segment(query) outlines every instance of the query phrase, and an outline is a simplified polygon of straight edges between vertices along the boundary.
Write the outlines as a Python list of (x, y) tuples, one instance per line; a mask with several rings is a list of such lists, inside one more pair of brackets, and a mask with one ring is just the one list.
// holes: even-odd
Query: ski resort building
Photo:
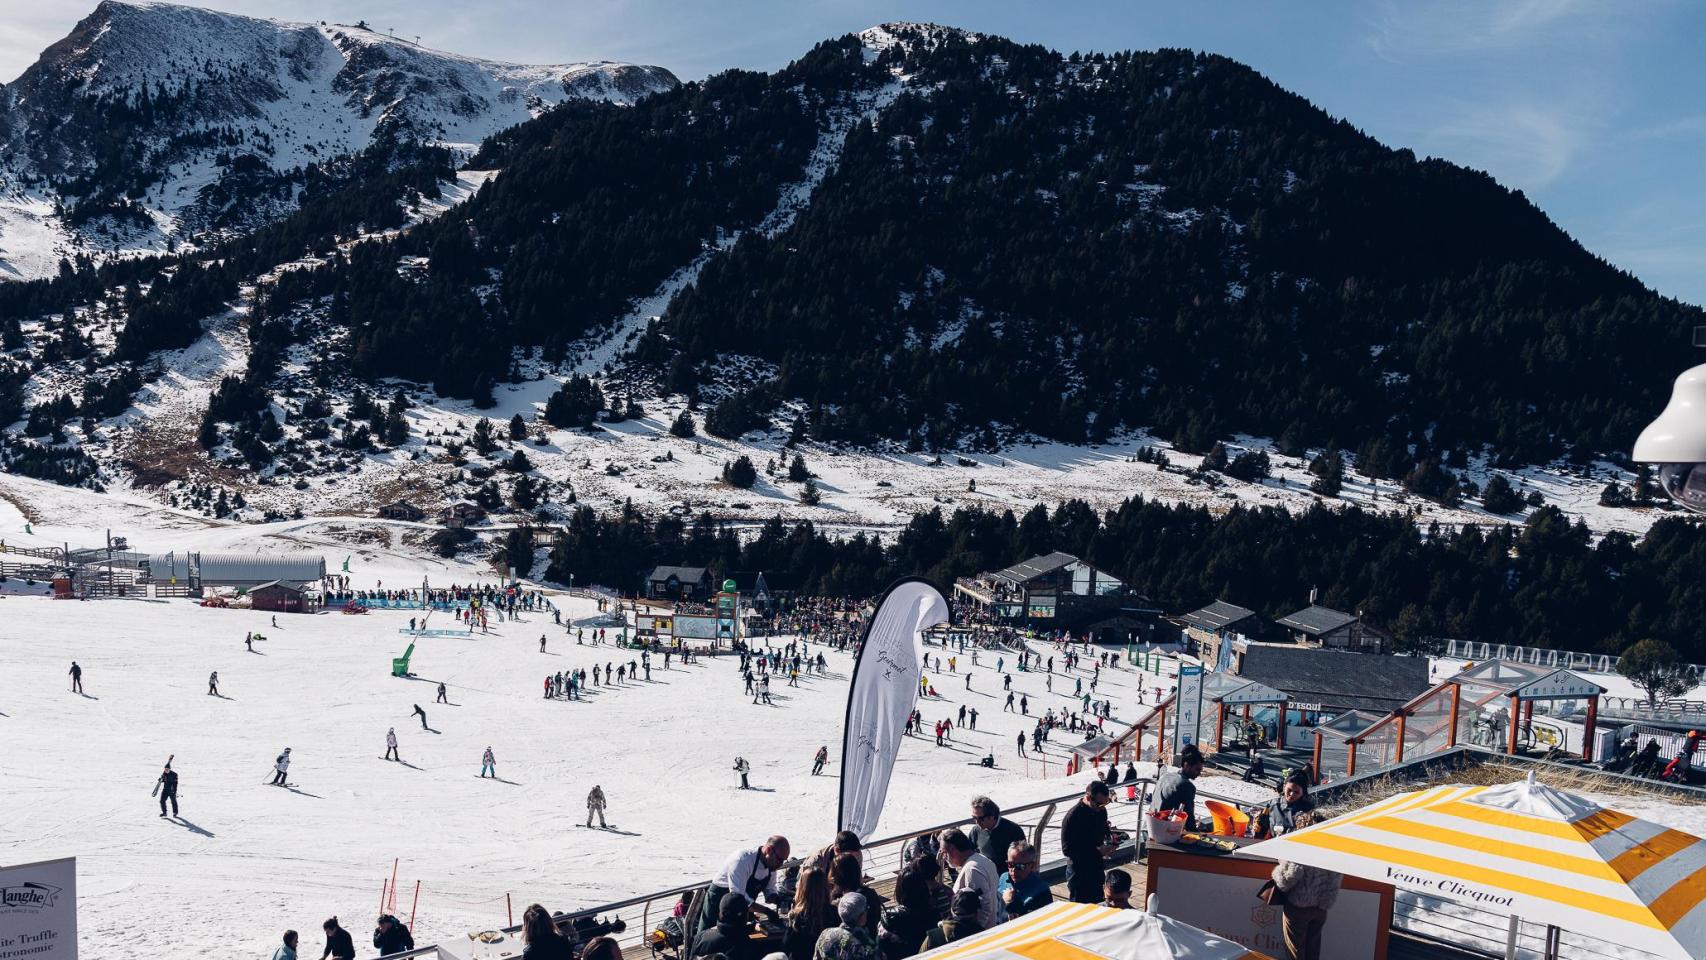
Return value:
[(708, 599), (714, 591), (713, 579), (707, 567), (658, 566), (648, 574), (645, 586), (645, 596), (650, 599), (695, 601), (702, 602)]
[(1390, 651), (1392, 638), (1390, 634), (1363, 622), (1359, 616), (1314, 604), (1280, 619), (1276, 623), (1289, 631), (1294, 642), (1298, 644), (1357, 652), (1384, 653)]
[(1329, 715), (1355, 709), (1387, 714), (1429, 689), (1429, 660), (1424, 657), (1367, 654), (1286, 643), (1257, 643), (1251, 643), (1232, 659), (1236, 675), (1286, 693), (1294, 710)]
[(1240, 652), (1253, 640), (1260, 638), (1267, 623), (1254, 611), (1220, 600), (1177, 618), (1184, 629), (1188, 648), (1204, 663), (1220, 670), (1230, 670), (1232, 655), (1235, 651)]
[(253, 610), (290, 613), (302, 613), (309, 612), (311, 605), (307, 598), (305, 588), (303, 584), (275, 580), (250, 588), (247, 592)]
[(996, 622), (1033, 624), (1041, 626), (1074, 629), (1125, 610), (1128, 606), (1149, 610), (1149, 602), (1121, 580), (1068, 553), (1058, 552), (1034, 557), (1004, 569), (957, 580), (954, 589), (955, 598), (969, 603), (978, 613)]
[(148, 556), (143, 569), (152, 581), (203, 587), (230, 587), (251, 589), (277, 581), (305, 584), (319, 582), (326, 574), (325, 559), (319, 555), (303, 553), (257, 553), (253, 554), (175, 552)]

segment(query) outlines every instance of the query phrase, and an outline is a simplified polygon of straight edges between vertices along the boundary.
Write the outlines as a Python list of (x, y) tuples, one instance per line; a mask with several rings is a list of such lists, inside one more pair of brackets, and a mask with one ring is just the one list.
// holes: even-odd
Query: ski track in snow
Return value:
[[(571, 372), (593, 376), (613, 365), (649, 321), (661, 315), (678, 292), (695, 281), (706, 264), (716, 255), (731, 248), (744, 234), (744, 230), (722, 231), (707, 249), (668, 278), (651, 294), (634, 302), (628, 313), (575, 345), (580, 357)], [(777, 204), (754, 229), (769, 237), (786, 230), (809, 201), (811, 194), (835, 166), (855, 120), (868, 121), (896, 98), (904, 86), (898, 79), (874, 91), (861, 92), (853, 106), (836, 112), (829, 128), (821, 133), (799, 179), (781, 188)]]

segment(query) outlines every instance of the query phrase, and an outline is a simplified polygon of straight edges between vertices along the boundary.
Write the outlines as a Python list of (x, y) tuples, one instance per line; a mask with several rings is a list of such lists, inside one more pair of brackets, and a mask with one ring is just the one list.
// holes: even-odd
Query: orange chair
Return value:
[(1204, 803), (1213, 820), (1213, 833), (1217, 835), (1244, 837), (1250, 825), (1250, 817), (1242, 811), (1227, 803), (1206, 798)]

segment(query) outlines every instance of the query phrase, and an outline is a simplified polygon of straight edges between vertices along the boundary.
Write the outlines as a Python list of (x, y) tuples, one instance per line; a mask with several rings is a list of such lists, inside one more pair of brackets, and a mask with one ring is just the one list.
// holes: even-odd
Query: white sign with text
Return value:
[(4, 960), (76, 960), (78, 953), (76, 906), (76, 858), (55, 860), (0, 868), (0, 957)]

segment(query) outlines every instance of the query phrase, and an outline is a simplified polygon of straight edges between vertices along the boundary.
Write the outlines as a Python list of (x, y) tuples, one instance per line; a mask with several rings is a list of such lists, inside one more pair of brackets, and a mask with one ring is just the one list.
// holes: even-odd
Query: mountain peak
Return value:
[(83, 251), (156, 250), (212, 230), (240, 229), (292, 208), (300, 170), (386, 144), (444, 145), (468, 153), (493, 133), (523, 122), (568, 99), (594, 99), (626, 104), (679, 83), (669, 70), (607, 61), (537, 65), (505, 63), (431, 49), (361, 24), (303, 23), (258, 18), (154, 0), (104, 0), (65, 37), (53, 44), (13, 84), (0, 89), (0, 191), (16, 198), (0, 208), (0, 277), (38, 276), (53, 269), (61, 257)]
[(877, 52), (898, 46), (910, 52), (933, 50), (952, 37), (976, 42), (982, 38), (980, 34), (960, 28), (932, 23), (900, 21), (892, 21), (879, 24), (860, 32), (858, 36), (865, 47)]

